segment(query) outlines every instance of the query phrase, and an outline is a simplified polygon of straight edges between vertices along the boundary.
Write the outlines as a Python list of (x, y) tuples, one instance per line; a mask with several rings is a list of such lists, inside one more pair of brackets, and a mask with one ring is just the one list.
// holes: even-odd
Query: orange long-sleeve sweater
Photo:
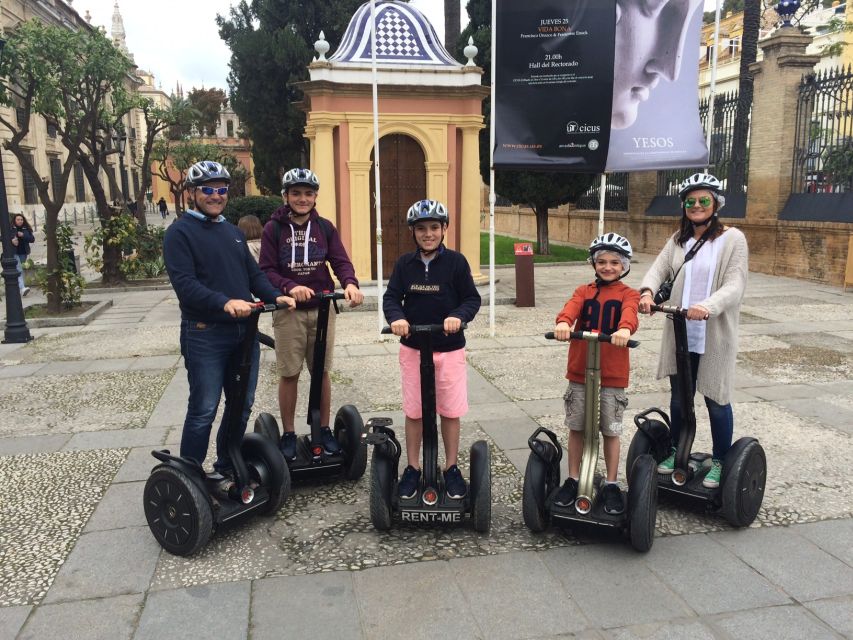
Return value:
[[(576, 331), (596, 331), (601, 333), (610, 334), (620, 329), (627, 328), (633, 335), (638, 327), (638, 314), (639, 292), (618, 281), (599, 287), (594, 283), (582, 285), (576, 289), (557, 317), (556, 322), (567, 322)], [(616, 347), (606, 343), (601, 343), (601, 386), (627, 388), (629, 380), (629, 349)], [(569, 348), (567, 373), (565, 377), (571, 381), (583, 384), (585, 380), (585, 373), (587, 346), (586, 341), (571, 341)]]

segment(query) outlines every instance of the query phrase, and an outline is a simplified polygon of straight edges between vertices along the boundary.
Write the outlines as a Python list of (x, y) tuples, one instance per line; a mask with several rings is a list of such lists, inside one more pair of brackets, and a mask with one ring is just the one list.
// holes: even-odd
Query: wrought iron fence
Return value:
[(841, 193), (853, 191), (853, 64), (846, 69), (842, 67), (804, 76), (799, 87), (793, 164), (792, 193)]
[[(605, 189), (605, 210), (612, 211), (628, 211), (628, 173), (612, 173), (607, 175)], [(600, 206), (600, 180), (596, 179), (586, 192), (577, 200), (577, 209), (587, 209), (598, 210)]]
[[(715, 95), (712, 127), (710, 141), (709, 171), (723, 181), (727, 192), (744, 192), (746, 187), (746, 177), (748, 173), (748, 155), (743, 159), (744, 167), (742, 173), (742, 184), (728, 184), (727, 179), (730, 165), (734, 159), (733, 144), (737, 111), (738, 91)], [(703, 171), (705, 167), (658, 171), (657, 195), (677, 195), (678, 185), (688, 176), (698, 171)], [(710, 96), (700, 101), (699, 113), (703, 129), (707, 136)]]

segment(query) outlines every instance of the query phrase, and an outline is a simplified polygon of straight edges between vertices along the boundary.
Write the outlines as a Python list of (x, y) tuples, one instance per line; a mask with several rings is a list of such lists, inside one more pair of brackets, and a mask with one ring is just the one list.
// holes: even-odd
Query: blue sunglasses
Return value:
[(215, 188), (207, 186), (198, 187), (202, 193), (209, 196), (215, 194), (222, 196), (227, 194), (229, 190), (229, 187), (223, 187)]

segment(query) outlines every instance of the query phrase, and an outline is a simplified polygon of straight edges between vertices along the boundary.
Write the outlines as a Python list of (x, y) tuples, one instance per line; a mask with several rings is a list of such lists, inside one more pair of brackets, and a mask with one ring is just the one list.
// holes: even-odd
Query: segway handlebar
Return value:
[(332, 300), (341, 300), (345, 299), (345, 294), (341, 292), (333, 291), (322, 291), (314, 293), (314, 299), (321, 300), (327, 299)]
[[(444, 331), (444, 324), (425, 324), (423, 325), (410, 325), (410, 334), (419, 333), (439, 333)], [(392, 334), (391, 326), (386, 326), (381, 329), (381, 334)], [(467, 328), (467, 322), (461, 322), (461, 329), (463, 330)]]
[(251, 313), (261, 313), (270, 312), (278, 310), (288, 309), (290, 307), (286, 304), (273, 303), (255, 302)]
[(668, 305), (651, 305), (650, 310), (653, 312), (660, 312), (669, 314), (678, 315), (686, 317), (687, 311), (688, 310), (681, 307)]
[[(584, 331), (572, 331), (570, 334), (570, 339), (575, 340), (596, 341), (610, 343), (612, 336), (609, 334), (602, 334), (594, 332)], [(635, 340), (629, 340), (626, 347), (633, 348), (639, 346), (640, 342)], [(552, 340), (556, 339), (554, 332), (546, 332), (543, 336), (547, 339)]]

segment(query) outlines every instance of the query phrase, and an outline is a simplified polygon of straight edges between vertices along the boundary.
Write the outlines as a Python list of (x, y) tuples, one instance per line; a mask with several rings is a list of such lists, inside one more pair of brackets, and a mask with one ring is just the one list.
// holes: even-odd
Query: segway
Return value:
[[(341, 448), (339, 453), (327, 454), (322, 444), (320, 432), (321, 427), (320, 406), (327, 342), (328, 319), (332, 303), (345, 297), (341, 292), (319, 292), (314, 295), (320, 302), (318, 313), (309, 396), (307, 418), (310, 434), (297, 438), (296, 459), (286, 461), (294, 482), (333, 476), (341, 476), (348, 480), (358, 480), (365, 472), (367, 461), (366, 447), (363, 442), (364, 426), (360, 413), (353, 405), (345, 405), (339, 408), (334, 420), (333, 433)], [(278, 446), (282, 435), (275, 417), (268, 413), (260, 413), (254, 424), (254, 430)], [(274, 349), (274, 340), (265, 335), (262, 343)]]
[[(470, 479), (467, 495), (459, 499), (450, 498), (445, 491), (443, 477), (438, 464), (438, 442), (432, 334), (445, 331), (443, 324), (411, 325), (410, 332), (420, 337), (420, 364), (423, 429), (422, 452), (422, 472), (418, 490), (412, 498), (406, 499), (399, 497), (398, 487), (399, 475), (399, 462), (402, 450), (388, 418), (374, 418), (368, 421), (369, 432), (364, 439), (374, 446), (371, 462), (370, 511), (374, 527), (379, 530), (391, 529), (395, 514), (402, 523), (425, 524), (461, 524), (469, 513), (474, 531), (485, 533), (489, 532), (491, 516), (491, 470), (489, 445), (483, 440), (476, 441), (470, 448)], [(380, 331), (384, 334), (391, 334), (390, 326)]]
[[(766, 478), (766, 457), (763, 449), (756, 438), (743, 437), (734, 442), (724, 458), (720, 485), (716, 488), (705, 488), (701, 482), (711, 467), (711, 454), (692, 451), (696, 430), (696, 419), (692, 389), (693, 385), (688, 348), (686, 318), (687, 310), (679, 307), (652, 305), (651, 310), (665, 313), (673, 323), (676, 350), (677, 388), (683, 415), (683, 422), (676, 449), (674, 470), (671, 475), (657, 473), (657, 487), (666, 494), (684, 496), (702, 503), (710, 510), (718, 511), (735, 527), (745, 527), (753, 522), (760, 509), (764, 494)], [(659, 408), (650, 408), (633, 418), (637, 428), (627, 455), (627, 463), (629, 470), (633, 460), (651, 453), (658, 463), (670, 455), (670, 435), (671, 425), (669, 416)], [(660, 419), (649, 417), (656, 414)]]
[(290, 492), (290, 475), (278, 447), (259, 435), (250, 433), (236, 438), (250, 375), (253, 345), (256, 339), (259, 313), (277, 310), (276, 304), (258, 303), (247, 323), (247, 330), (231, 377), (228, 381), (231, 410), (226, 425), (227, 449), (235, 471), (234, 481), (225, 495), (217, 489), (224, 477), (217, 473), (207, 474), (199, 462), (192, 459), (171, 455), (169, 450), (156, 450), (151, 453), (161, 463), (154, 467), (144, 489), (144, 511), (150, 530), (160, 545), (172, 554), (182, 556), (192, 555), (204, 546), (218, 527), (254, 515), (271, 515), (279, 510)]
[[(612, 530), (627, 531), (631, 544), (637, 551), (646, 552), (653, 545), (657, 506), (657, 493), (655, 483), (655, 460), (648, 454), (636, 456), (629, 478), (627, 493), (622, 490), (622, 497), (625, 508), (621, 514), (609, 514), (604, 509), (603, 500), (598, 500), (597, 489), (601, 479), (596, 473), (599, 451), (600, 395), (600, 342), (610, 342), (610, 335), (584, 331), (572, 331), (569, 339), (587, 341), (587, 359), (585, 373), (584, 447), (581, 459), (577, 498), (571, 506), (561, 506), (553, 503), (560, 486), (560, 467), (563, 451), (556, 435), (549, 429), (539, 426), (527, 441), (531, 450), (524, 476), (522, 505), (524, 522), (533, 532), (541, 532), (551, 523), (564, 527), (581, 524), (608, 528)], [(544, 337), (554, 340), (554, 332), (547, 332)], [(638, 342), (630, 340), (627, 346), (636, 347)], [(547, 440), (539, 439), (540, 434), (547, 436)]]

